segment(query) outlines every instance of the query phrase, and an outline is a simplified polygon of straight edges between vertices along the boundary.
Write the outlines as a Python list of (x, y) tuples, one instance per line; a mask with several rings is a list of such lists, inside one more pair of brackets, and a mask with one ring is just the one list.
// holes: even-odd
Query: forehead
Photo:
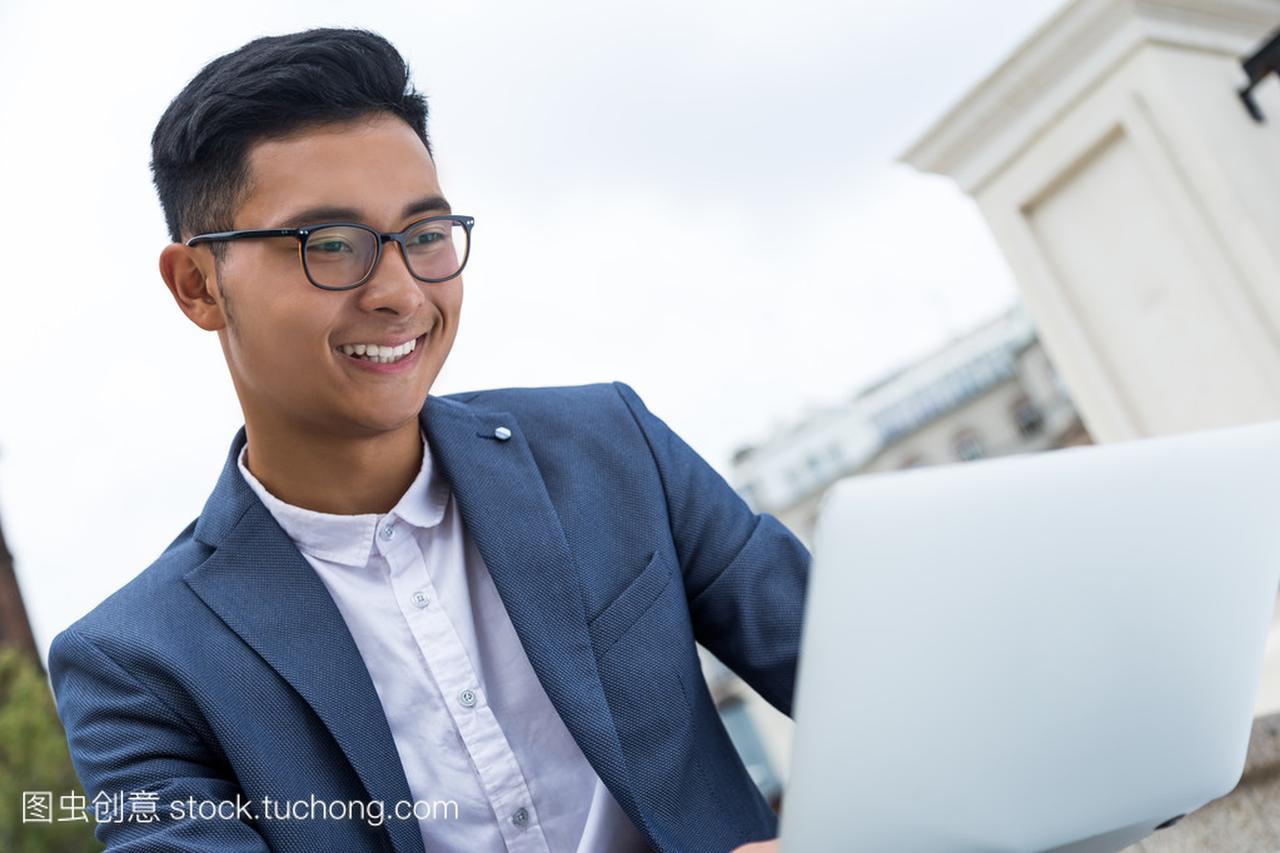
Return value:
[(295, 212), (309, 208), (328, 206), (349, 207), (363, 212), (366, 223), (391, 231), (407, 202), (428, 195), (442, 195), (433, 161), (420, 138), (408, 124), (395, 116), (380, 115), (370, 118), (303, 129), (283, 137), (253, 143), (246, 155), (250, 190), (236, 215), (236, 227), (268, 227)]

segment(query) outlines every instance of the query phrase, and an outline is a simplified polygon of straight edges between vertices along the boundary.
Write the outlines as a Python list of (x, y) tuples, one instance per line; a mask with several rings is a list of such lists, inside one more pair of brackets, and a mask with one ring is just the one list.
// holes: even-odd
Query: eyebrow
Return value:
[[(300, 212), (288, 218), (278, 227), (287, 228), (296, 228), (305, 225), (340, 220), (363, 222), (362, 213), (353, 208), (334, 206), (318, 206)], [(439, 211), (447, 214), (452, 212), (450, 204), (444, 197), (436, 195), (420, 198), (408, 204), (401, 213), (401, 219), (420, 213)]]

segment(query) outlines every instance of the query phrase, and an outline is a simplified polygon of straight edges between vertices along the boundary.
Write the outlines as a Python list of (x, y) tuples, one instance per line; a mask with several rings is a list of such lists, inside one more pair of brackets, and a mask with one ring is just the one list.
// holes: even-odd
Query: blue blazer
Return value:
[[(622, 382), (567, 387), (511, 388), (429, 397), (419, 416), (431, 447), (541, 683), (578, 745), (623, 809), (656, 850), (712, 853), (776, 835), (777, 822), (734, 749), (702, 677), (694, 640), (702, 643), (783, 713), (790, 713), (810, 552), (772, 514), (755, 514), (729, 485)], [(201, 513), (148, 568), (54, 638), (47, 663), (75, 768), (89, 802), (99, 795), (123, 799), (126, 810), (99, 823), (97, 836), (115, 851), (424, 851), (416, 819), (395, 820), (389, 805), (413, 799), (377, 694), (352, 637), (323, 583), (241, 476), (236, 459), (246, 439), (243, 425), (233, 440), (218, 482)], [(379, 800), (388, 805), (384, 824), (366, 820), (215, 818), (173, 816), (171, 801), (312, 800)], [(130, 806), (135, 791), (154, 796), (151, 807)]]

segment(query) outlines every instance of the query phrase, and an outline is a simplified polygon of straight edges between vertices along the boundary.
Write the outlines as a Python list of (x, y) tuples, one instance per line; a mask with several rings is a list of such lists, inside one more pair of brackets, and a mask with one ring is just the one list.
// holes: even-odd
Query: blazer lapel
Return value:
[[(449, 482), (465, 524), (487, 566), (536, 674), (565, 724), (600, 777), (635, 824), (644, 829), (645, 821), (628, 783), (622, 751), (602, 687), (588, 631), (578, 569), (528, 443), (512, 413), (478, 410), (456, 400), (430, 395), (419, 415), (434, 459)], [(324, 723), (373, 798), (388, 802), (412, 799), (385, 715), (370, 677), (347, 626), (322, 581), (241, 476), (236, 459), (247, 438), (243, 425), (234, 438), (222, 473), (195, 526), (194, 535), (217, 550), (184, 578), (193, 591), (300, 694)], [(412, 822), (386, 822), (397, 850), (424, 853), (421, 835)]]
[[(194, 536), (217, 548), (207, 560), (184, 576), (190, 588), (297, 691), (324, 723), (371, 796), (385, 804), (413, 800), (380, 700), (345, 622), (322, 581), (250, 488), (238, 470), (237, 457), (247, 437), (243, 425), (235, 436), (224, 470), (196, 525)], [(385, 824), (397, 851), (426, 853), (416, 821), (388, 820)]]
[(480, 410), (453, 399), (429, 396), (421, 418), (434, 456), (449, 482), (465, 525), (482, 556), (534, 670), (565, 725), (615, 799), (638, 827), (645, 828), (645, 821), (627, 781), (626, 767), (610, 709), (606, 702), (587, 626), (581, 575), (530, 448), (515, 416), (508, 412)]

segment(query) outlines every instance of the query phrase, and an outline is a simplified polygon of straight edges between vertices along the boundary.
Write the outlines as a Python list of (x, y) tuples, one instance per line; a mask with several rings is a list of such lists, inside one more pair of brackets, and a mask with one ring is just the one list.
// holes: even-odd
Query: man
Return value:
[(701, 677), (694, 641), (700, 641), (779, 709), (790, 714), (808, 551), (772, 515), (754, 515), (732, 489), (622, 382), (428, 395), (457, 335), (473, 219), (453, 213), (439, 182), (426, 130), (427, 107), (393, 46), (366, 31), (324, 29), (256, 40), (206, 66), (170, 104), (153, 134), (153, 174), (173, 242), (160, 253), (160, 272), (180, 310), (199, 328), (217, 333), (245, 417), (205, 508), (148, 568), (53, 640), (48, 664), (75, 765), (110, 850), (723, 851), (775, 835), (776, 821), (736, 754)]

